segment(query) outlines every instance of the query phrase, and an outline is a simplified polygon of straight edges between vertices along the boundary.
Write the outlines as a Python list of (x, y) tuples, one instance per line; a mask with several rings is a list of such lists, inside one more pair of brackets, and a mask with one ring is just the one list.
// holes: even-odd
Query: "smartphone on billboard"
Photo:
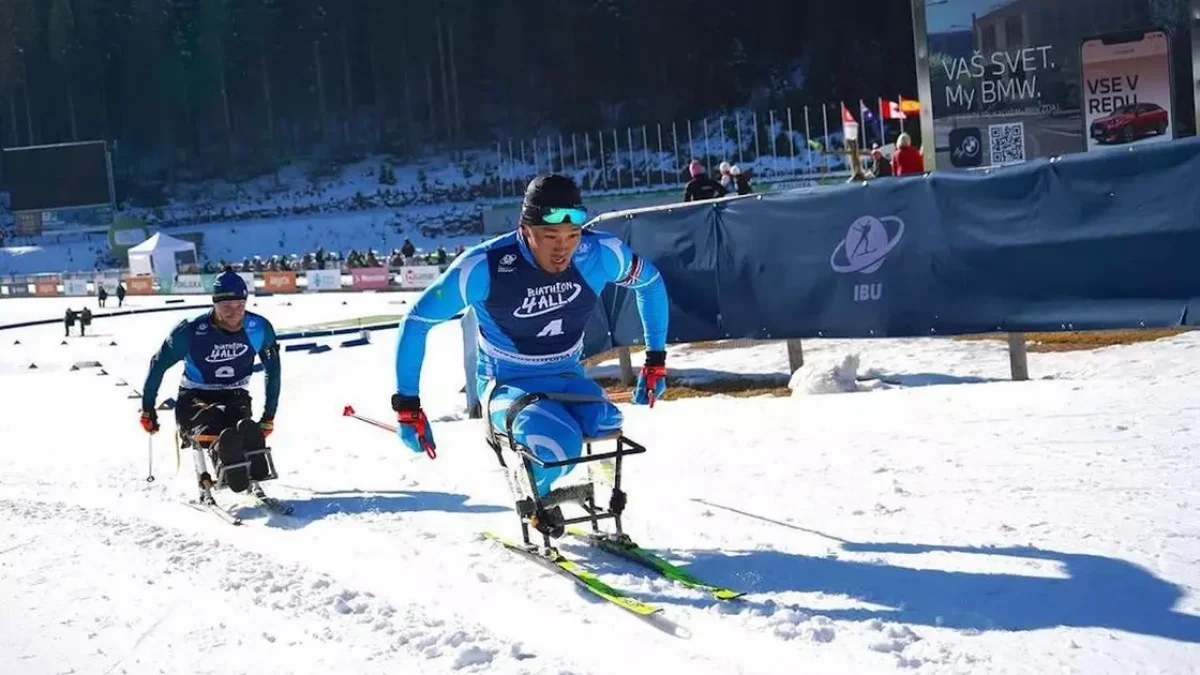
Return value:
[(1083, 40), (1081, 44), (1081, 65), (1083, 121), (1088, 150), (1126, 146), (1133, 143), (1145, 143), (1171, 140), (1175, 136), (1172, 112), (1173, 87), (1169, 37), (1165, 29), (1149, 29), (1108, 34)]

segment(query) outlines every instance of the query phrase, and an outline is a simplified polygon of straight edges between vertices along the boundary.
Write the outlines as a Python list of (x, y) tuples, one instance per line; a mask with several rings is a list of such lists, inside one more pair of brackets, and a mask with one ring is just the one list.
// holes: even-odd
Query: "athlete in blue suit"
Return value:
[[(214, 281), (213, 310), (178, 324), (152, 359), (143, 388), (141, 422), (145, 432), (153, 434), (159, 429), (155, 401), (165, 372), (177, 362), (184, 361), (184, 370), (175, 411), (178, 431), (184, 439), (205, 448), (212, 448), (223, 466), (244, 465), (224, 472), (228, 486), (237, 493), (246, 490), (250, 480), (264, 480), (268, 474), (266, 459), (261, 455), (253, 455), (246, 467), (245, 451), (264, 448), (264, 440), (272, 431), (280, 390), (279, 350), (273, 327), (265, 317), (245, 310), (247, 287), (240, 275), (227, 270)], [(264, 364), (266, 398), (261, 421), (254, 425), (248, 388), (256, 357)], [(209, 476), (201, 475), (201, 487), (206, 489), (205, 480)]]
[[(603, 288), (610, 283), (633, 289), (642, 322), (647, 353), (632, 399), (634, 404), (648, 404), (666, 391), (665, 344), (668, 325), (668, 298), (660, 272), (612, 234), (581, 229), (587, 217), (576, 183), (563, 175), (545, 174), (533, 179), (526, 191), (518, 230), (492, 239), (464, 252), (420, 298), (401, 324), (396, 360), (397, 393), (393, 397), (393, 408), (398, 414), (400, 440), (416, 453), (435, 448), (434, 437), (419, 400), (419, 381), (428, 330), (470, 306), (478, 318), (476, 389), (488, 406), (486, 414), (496, 432), (506, 433), (506, 415), (511, 404), (527, 392), (585, 395), (600, 401), (576, 403), (542, 399), (522, 410), (514, 420), (514, 439), (547, 461), (579, 457), (583, 439), (621, 428), (622, 415), (596, 383), (586, 378), (581, 362), (584, 328)], [(567, 467), (535, 470), (536, 488), (544, 497), (555, 480), (571, 469)]]

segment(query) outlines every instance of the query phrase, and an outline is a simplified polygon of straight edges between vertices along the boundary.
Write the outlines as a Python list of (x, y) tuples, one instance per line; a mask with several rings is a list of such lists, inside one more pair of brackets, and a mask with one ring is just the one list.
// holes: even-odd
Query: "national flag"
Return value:
[(921, 110), (921, 106), (919, 101), (914, 99), (907, 99), (901, 95), (899, 98), (899, 104), (901, 111), (906, 115), (919, 115)]
[(843, 129), (843, 137), (847, 140), (858, 140), (858, 123), (851, 112), (843, 102), (841, 102), (841, 113)]
[(875, 116), (874, 112), (860, 99), (860, 115), (865, 125), (874, 120)]
[(902, 104), (884, 98), (880, 98), (880, 109), (882, 118), (886, 120), (905, 120), (907, 116), (902, 108)]
[(857, 124), (857, 121), (845, 104), (841, 101), (841, 113), (843, 125), (844, 126), (848, 124)]

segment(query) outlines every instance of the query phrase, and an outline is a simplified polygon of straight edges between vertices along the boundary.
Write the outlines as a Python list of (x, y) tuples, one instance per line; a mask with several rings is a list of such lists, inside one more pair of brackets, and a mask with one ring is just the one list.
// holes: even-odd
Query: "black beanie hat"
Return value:
[(536, 225), (542, 223), (541, 208), (582, 208), (582, 199), (580, 189), (572, 178), (552, 172), (535, 177), (527, 186), (522, 207), (521, 222)]

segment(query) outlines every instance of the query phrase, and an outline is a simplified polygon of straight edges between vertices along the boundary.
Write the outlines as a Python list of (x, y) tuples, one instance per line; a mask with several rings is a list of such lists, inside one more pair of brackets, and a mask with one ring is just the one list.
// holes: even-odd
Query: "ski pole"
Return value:
[(146, 479), (146, 483), (153, 483), (155, 479), (153, 472), (153, 435), (148, 435), (148, 475)]
[[(343, 410), (343, 416), (353, 418), (393, 433), (397, 433), (397, 426), (389, 424), (357, 414), (352, 406), (346, 405)], [(418, 437), (425, 452), (432, 459), (436, 459), (436, 452), (434, 448), (427, 438), (424, 433), (419, 433)]]

